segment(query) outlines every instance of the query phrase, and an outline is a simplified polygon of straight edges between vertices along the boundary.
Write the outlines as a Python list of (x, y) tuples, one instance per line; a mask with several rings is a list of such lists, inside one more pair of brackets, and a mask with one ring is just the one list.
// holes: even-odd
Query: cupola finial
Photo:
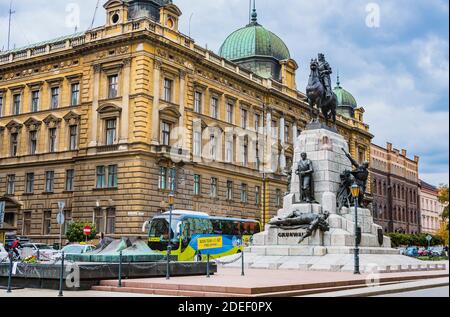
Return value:
[(340, 78), (339, 69), (337, 72), (337, 84), (336, 82), (337, 86), (337, 87), (341, 87), (340, 84)]
[(256, 4), (256, 0), (253, 0), (253, 8), (251, 16), (251, 22), (253, 23), (257, 23), (257, 17)]

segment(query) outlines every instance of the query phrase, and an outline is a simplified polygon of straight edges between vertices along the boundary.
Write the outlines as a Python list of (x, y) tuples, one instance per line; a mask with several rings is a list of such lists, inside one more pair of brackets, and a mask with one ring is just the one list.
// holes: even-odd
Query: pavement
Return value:
[[(85, 297), (89, 298), (102, 297), (156, 297), (163, 297), (156, 295), (150, 295), (142, 294), (138, 295), (130, 293), (107, 292), (91, 291), (64, 291), (63, 297), (78, 298)], [(29, 297), (58, 297), (58, 290), (36, 289), (18, 289), (11, 292), (7, 294), (5, 290), (0, 290), (0, 298)]]
[[(449, 297), (449, 278), (439, 278), (435, 279), (422, 280), (411, 282), (404, 282), (395, 284), (349, 290), (308, 295), (303, 297), (434, 297), (433, 294), (440, 295), (447, 295), (437, 297)], [(440, 291), (432, 291), (438, 289)], [(446, 293), (442, 291), (446, 289)], [(420, 296), (425, 295), (427, 296)]]

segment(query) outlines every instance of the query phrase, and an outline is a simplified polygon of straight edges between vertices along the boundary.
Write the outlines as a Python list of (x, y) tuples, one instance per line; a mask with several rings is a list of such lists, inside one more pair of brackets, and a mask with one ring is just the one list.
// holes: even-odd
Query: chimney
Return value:
[(392, 151), (393, 150), (393, 146), (392, 143), (387, 142), (387, 149), (388, 151)]
[(406, 157), (407, 155), (407, 150), (403, 149), (401, 151), (402, 156)]
[(415, 155), (414, 157), (414, 161), (417, 163), (419, 163), (419, 159), (420, 160), (419, 156)]

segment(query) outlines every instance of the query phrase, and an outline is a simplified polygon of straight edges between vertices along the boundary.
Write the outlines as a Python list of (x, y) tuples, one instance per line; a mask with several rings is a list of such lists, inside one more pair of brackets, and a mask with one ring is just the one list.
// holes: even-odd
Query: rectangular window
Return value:
[(201, 176), (196, 174), (195, 176), (194, 174), (194, 183), (193, 192), (195, 196), (199, 196), (201, 193)]
[(176, 174), (176, 170), (175, 168), (171, 168), (170, 170), (169, 168), (168, 182), (169, 186), (169, 190), (171, 191), (175, 191), (176, 189), (176, 178), (177, 180)]
[(55, 152), (56, 150), (56, 128), (50, 128), (49, 131), (49, 152)]
[(112, 76), (108, 76), (108, 98), (116, 98), (118, 95), (118, 75), (110, 75)]
[(18, 133), (12, 133), (11, 136), (11, 155), (12, 157), (16, 157), (18, 153)]
[(63, 233), (66, 234), (68, 230), (70, 222), (71, 224), (72, 222), (72, 211), (70, 210), (64, 210), (64, 212), (65, 220)]
[(242, 163), (245, 167), (248, 163), (248, 137), (245, 137), (243, 142), (242, 149)]
[(31, 96), (32, 94), (31, 108), (31, 112), (38, 112), (39, 110), (39, 102), (40, 92), (38, 91), (32, 91)]
[(52, 214), (51, 210), (46, 210), (45, 212), (44, 210), (43, 227), (43, 234), (46, 235), (50, 235), (51, 231), (51, 222)]
[(232, 163), (233, 161), (233, 150), (234, 142), (233, 138), (230, 138), (226, 140), (225, 145), (225, 161), (228, 163)]
[(106, 234), (114, 234), (115, 232), (115, 218), (116, 220), (115, 213), (115, 208), (108, 208), (106, 211)]
[(106, 145), (112, 145), (114, 144), (116, 139), (116, 135), (117, 119), (110, 119), (106, 120)]
[(74, 190), (74, 170), (72, 169), (66, 171), (66, 177), (65, 186), (65, 190), (70, 192)]
[(216, 135), (211, 135), (210, 138), (210, 151), (211, 159), (213, 160), (217, 160), (217, 142), (215, 136)]
[(282, 206), (282, 194), (280, 189), (276, 189), (276, 198), (275, 205), (278, 207)]
[(164, 79), (164, 100), (168, 102), (172, 102), (172, 97), (173, 81), (169, 79), (165, 78), (167, 79)]
[(277, 122), (276, 120), (272, 120), (272, 128), (271, 126), (272, 134), (272, 138), (277, 139), (278, 137), (278, 133)]
[(106, 182), (105, 167), (106, 166), (97, 166), (96, 171), (96, 188), (100, 189), (105, 187)]
[(23, 235), (30, 235), (31, 233), (31, 212), (29, 211), (27, 211), (23, 213)]
[(255, 189), (255, 203), (258, 207), (260, 205), (261, 199), (260, 201), (261, 195), (261, 188), (260, 186), (256, 186)]
[(118, 184), (118, 180), (117, 169), (118, 169), (117, 165), (109, 165), (108, 168), (108, 188), (116, 188)]
[(202, 111), (202, 97), (203, 97), (201, 92), (197, 92), (196, 90), (195, 94), (194, 107), (194, 111), (198, 113), (201, 113)]
[(170, 144), (171, 125), (168, 123), (163, 121), (162, 123), (161, 121), (161, 132), (160, 130), (161, 136), (161, 145), (169, 146)]
[(255, 112), (254, 119), (254, 127), (256, 132), (260, 132), (259, 131), (260, 126), (261, 118), (260, 114), (256, 114)]
[(13, 97), (13, 115), (17, 115), (20, 114), (21, 102), (21, 95), (19, 94), (15, 94)]
[(289, 142), (289, 133), (290, 129), (289, 125), (285, 125), (284, 130), (284, 142), (287, 143)]
[(211, 117), (215, 118), (216, 120), (218, 117), (218, 107), (219, 101), (217, 97), (212, 97), (211, 100), (211, 110), (210, 108)]
[(104, 210), (100, 208), (96, 208), (95, 211), (95, 223), (96, 229), (100, 232), (104, 232), (105, 230), (105, 223), (104, 214)]
[(0, 117), (2, 117), (3, 111), (3, 96), (0, 96)]
[(166, 188), (167, 170), (167, 168), (165, 167), (160, 167), (159, 175), (158, 188), (161, 190), (165, 190)]
[(30, 131), (29, 134), (29, 138), (30, 142), (29, 147), (29, 154), (32, 155), (36, 154), (37, 144), (37, 131)]
[(211, 178), (210, 190), (210, 194), (211, 198), (217, 198), (218, 193), (217, 190), (217, 185), (218, 181), (217, 178), (213, 178), (215, 177)]
[(9, 174), (11, 175), (7, 175), (7, 189), (6, 194), (9, 195), (14, 195), (15, 191), (15, 175), (13, 174)]
[(27, 173), (26, 176), (26, 193), (30, 194), (34, 192), (34, 173)]
[(199, 157), (201, 156), (201, 147), (202, 141), (201, 143), (202, 133), (199, 131), (194, 131), (193, 149), (194, 156)]
[(241, 184), (241, 203), (247, 203), (248, 199), (248, 188), (247, 184), (243, 184), (245, 183)]
[(59, 87), (52, 87), (51, 90), (51, 109), (57, 109), (59, 106), (59, 96), (60, 92)]
[(79, 101), (80, 87), (79, 83), (73, 83), (71, 86), (71, 106), (75, 106), (79, 104)]
[(54, 190), (54, 171), (47, 171), (45, 174), (45, 192), (50, 193), (52, 193)]
[(228, 201), (232, 201), (233, 199), (233, 182), (231, 181), (227, 181), (227, 187), (226, 198)]
[(247, 127), (248, 115), (248, 111), (245, 109), (241, 109), (241, 128), (246, 129)]
[(75, 125), (73, 125), (69, 127), (69, 150), (76, 150), (77, 146), (77, 133), (78, 127)]
[(227, 104), (227, 122), (231, 124), (233, 124), (234, 112), (234, 104), (230, 102), (228, 103)]

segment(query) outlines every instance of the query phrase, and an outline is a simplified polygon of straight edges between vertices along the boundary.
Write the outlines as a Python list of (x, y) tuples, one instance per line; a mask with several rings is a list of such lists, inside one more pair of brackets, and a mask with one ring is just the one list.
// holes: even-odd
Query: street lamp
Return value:
[(172, 244), (172, 215), (174, 203), (174, 196), (173, 192), (171, 192), (168, 197), (169, 211), (169, 227), (168, 231), (169, 231), (168, 237), (167, 254), (167, 262), (166, 275), (166, 279), (170, 279), (170, 258), (172, 247), (171, 242)]
[(355, 242), (354, 263), (354, 274), (362, 274), (360, 273), (359, 262), (359, 244), (360, 242), (358, 238), (359, 231), (358, 228), (358, 201), (360, 193), (360, 188), (355, 182), (351, 187), (351, 193), (355, 203), (355, 213), (354, 217), (355, 225)]

